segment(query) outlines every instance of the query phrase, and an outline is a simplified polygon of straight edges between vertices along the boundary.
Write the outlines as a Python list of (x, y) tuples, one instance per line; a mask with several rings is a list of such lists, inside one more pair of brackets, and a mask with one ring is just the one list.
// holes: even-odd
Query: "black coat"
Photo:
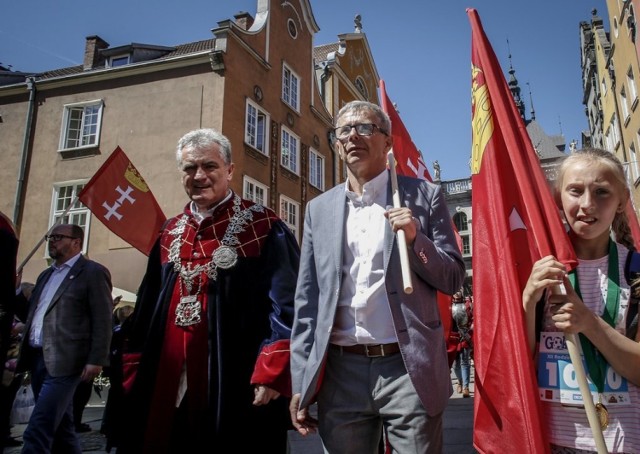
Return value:
[[(274, 220), (257, 256), (239, 256), (238, 261), (231, 269), (219, 269), (217, 279), (208, 281), (206, 314), (208, 325), (208, 389), (205, 404), (196, 418), (187, 418), (182, 406), (173, 416), (176, 420), (166, 421), (164, 427), (179, 436), (180, 444), (152, 445), (162, 438), (160, 427), (144, 436), (156, 386), (167, 376), (175, 371), (160, 370), (162, 348), (168, 323), (172, 323), (176, 315), (169, 310), (178, 276), (171, 261), (163, 260), (162, 248), (167, 247), (166, 230), (152, 251), (145, 276), (139, 292), (135, 310), (120, 335), (129, 344), (125, 351), (142, 354), (131, 392), (123, 394), (123, 405), (110, 405), (119, 409), (118, 426), (105, 429), (111, 445), (118, 446), (118, 453), (143, 452), (142, 446), (154, 452), (188, 452), (189, 448), (200, 447), (200, 452), (213, 452), (222, 445), (230, 442), (242, 452), (285, 452), (287, 431), (290, 427), (287, 398), (281, 397), (265, 406), (254, 406), (251, 378), (259, 356), (264, 348), (279, 342), (288, 347), (293, 316), (293, 304), (299, 259), (299, 246), (288, 228), (281, 220)], [(238, 429), (238, 425), (246, 429), (247, 437), (231, 437)], [(173, 391), (166, 396), (170, 404), (176, 399)], [(188, 388), (185, 402), (193, 397)]]

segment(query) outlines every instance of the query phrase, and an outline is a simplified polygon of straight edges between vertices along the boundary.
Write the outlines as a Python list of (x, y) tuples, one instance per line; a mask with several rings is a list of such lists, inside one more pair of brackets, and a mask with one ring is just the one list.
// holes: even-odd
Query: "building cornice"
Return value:
[[(170, 70), (204, 64), (209, 64), (212, 50), (198, 52), (166, 59), (142, 62), (114, 68), (108, 68), (85, 71), (75, 74), (54, 77), (38, 80), (36, 75), (36, 82), (39, 92), (90, 83), (114, 80), (152, 73), (160, 71)], [(4, 86), (0, 86), (0, 97), (23, 94), (27, 92), (26, 78), (22, 83)]]

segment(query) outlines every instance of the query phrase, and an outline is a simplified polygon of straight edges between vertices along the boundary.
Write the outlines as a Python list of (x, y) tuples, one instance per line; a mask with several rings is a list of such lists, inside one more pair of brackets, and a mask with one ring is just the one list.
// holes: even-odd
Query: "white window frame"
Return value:
[(625, 122), (626, 123), (630, 116), (630, 113), (629, 104), (626, 92), (626, 88), (624, 86), (621, 88), (620, 95), (620, 99), (621, 97), (620, 103), (622, 110), (622, 114), (623, 122)]
[(616, 114), (614, 113), (612, 117), (611, 126), (612, 124), (612, 131), (611, 129), (613, 144), (613, 150), (617, 149), (620, 143), (620, 129), (618, 119)]
[(300, 147), (301, 149), (300, 138), (290, 130), (283, 126), (281, 130), (281, 153), (280, 164), (284, 167), (299, 176)]
[(75, 201), (72, 207), (64, 216), (61, 223), (79, 225), (84, 229), (83, 254), (87, 254), (87, 248), (89, 235), (91, 216), (91, 211), (76, 198), (88, 180), (84, 180), (78, 180), (56, 183), (53, 186), (51, 207), (50, 211), (49, 228), (53, 226), (64, 213), (72, 202)]
[(256, 180), (250, 177), (245, 175), (243, 178), (243, 196), (244, 198), (260, 204), (264, 206), (268, 206), (268, 186), (263, 184)]
[(122, 54), (114, 56), (113, 56), (108, 59), (108, 67), (112, 68), (122, 66), (128, 65), (131, 61), (131, 55), (129, 54)]
[(638, 93), (636, 85), (635, 78), (633, 73), (633, 69), (630, 67), (627, 72), (627, 84), (629, 91), (628, 96), (629, 94), (629, 100), (633, 109), (638, 99)]
[(314, 149), (310, 148), (309, 153), (309, 183), (320, 190), (324, 192), (325, 162), (324, 157)]
[(299, 112), (300, 88), (300, 77), (285, 63), (283, 63), (282, 74), (282, 97), (283, 101), (297, 112)]
[(468, 217), (466, 213), (462, 211), (456, 213), (453, 218), (454, 224), (458, 230), (458, 233), (467, 232), (469, 229), (469, 222)]
[(637, 158), (636, 147), (635, 142), (632, 141), (629, 147), (629, 160), (624, 166), (627, 180), (631, 185), (638, 177)]
[(637, 160), (639, 159), (637, 151), (635, 147), (635, 143), (640, 144), (640, 130), (636, 132), (636, 142), (634, 142), (633, 151), (631, 158), (631, 165), (633, 172), (634, 180), (631, 182), (634, 183), (640, 178), (640, 162)]
[(85, 102), (64, 105), (63, 117), (62, 121), (59, 146), (59, 152), (64, 151), (90, 148), (98, 146), (100, 141), (101, 122), (104, 105), (103, 101), (99, 99)]
[(279, 204), (279, 215), (280, 217), (290, 229), (298, 242), (299, 243), (300, 208), (300, 204), (292, 199), (281, 194)]
[(605, 133), (605, 143), (607, 151), (613, 152), (614, 148), (614, 144), (612, 136), (612, 125), (608, 127)]
[(363, 77), (359, 75), (360, 76), (357, 76), (354, 83), (359, 92), (362, 94), (364, 98), (368, 100), (369, 98), (369, 94), (365, 81)]
[(462, 245), (462, 253), (463, 257), (467, 257), (471, 255), (472, 251), (471, 250), (471, 239), (470, 235), (461, 235)]
[(247, 98), (245, 116), (245, 129), (244, 140), (246, 144), (263, 154), (269, 156), (269, 132), (270, 118), (269, 114), (253, 101)]

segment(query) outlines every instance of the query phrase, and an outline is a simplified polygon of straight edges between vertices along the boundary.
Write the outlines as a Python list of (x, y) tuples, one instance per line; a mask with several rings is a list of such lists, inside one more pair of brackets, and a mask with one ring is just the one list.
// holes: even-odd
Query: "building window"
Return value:
[(620, 92), (620, 99), (621, 97), (620, 103), (622, 111), (623, 122), (627, 122), (626, 121), (629, 117), (630, 112), (629, 110), (629, 106), (628, 99), (627, 99), (625, 87), (622, 87), (621, 91)]
[(466, 213), (462, 212), (458, 212), (453, 216), (453, 220), (456, 228), (458, 232), (466, 232), (468, 229), (468, 222)]
[(462, 242), (462, 254), (463, 256), (467, 256), (471, 255), (471, 250), (470, 237), (467, 235), (463, 236), (461, 236)]
[[(631, 162), (630, 163), (633, 170), (632, 174), (634, 178), (632, 181), (632, 183), (636, 181), (640, 178), (640, 164), (638, 161), (638, 154), (636, 150), (635, 143), (633, 143), (631, 150), (632, 152), (630, 158)], [(640, 144), (640, 130), (636, 134), (636, 142)]]
[(59, 146), (59, 150), (66, 150), (97, 146), (99, 142), (101, 119), (103, 107), (103, 102), (100, 100), (64, 106), (63, 119), (61, 138)]
[(612, 139), (612, 143), (614, 148), (611, 150), (616, 150), (620, 143), (620, 129), (619, 122), (615, 113), (612, 117), (611, 126)]
[(108, 59), (108, 66), (112, 68), (115, 67), (122, 66), (126, 65), (130, 63), (130, 57), (129, 53), (124, 55), (114, 56)]
[(615, 149), (614, 145), (611, 132), (612, 129), (611, 126), (606, 130), (605, 135), (605, 146), (606, 150), (611, 152)]
[(296, 25), (293, 19), (288, 19), (287, 24), (287, 28), (290, 35), (293, 39), (297, 39), (298, 33)]
[(249, 177), (245, 176), (243, 179), (243, 197), (254, 202), (262, 205), (266, 205), (268, 198), (268, 187)]
[(299, 242), (298, 234), (299, 230), (299, 204), (291, 199), (285, 196), (280, 196), (280, 211), (279, 215), (281, 219), (285, 222), (292, 232), (295, 237)]
[(245, 138), (245, 143), (266, 155), (268, 155), (268, 140), (269, 136), (268, 131), (269, 119), (269, 115), (265, 112), (256, 104), (247, 98), (246, 111)]
[(629, 68), (627, 75), (627, 84), (629, 91), (628, 95), (633, 109), (638, 99), (637, 87), (636, 86), (635, 79), (632, 68)]
[(458, 211), (453, 217), (453, 222), (457, 231), (460, 235), (462, 242), (462, 255), (466, 257), (471, 255), (471, 237), (470, 233), (468, 216), (464, 211)]
[(369, 100), (369, 96), (367, 88), (364, 80), (362, 76), (357, 76), (355, 82), (355, 86), (365, 99)]
[(635, 11), (632, 4), (630, 4), (628, 10), (627, 22), (627, 26), (629, 31), (629, 35), (632, 42), (635, 43), (636, 40), (637, 26), (635, 18)]
[(60, 219), (60, 223), (69, 224), (76, 224), (83, 228), (85, 236), (83, 246), (83, 253), (86, 253), (89, 234), (90, 218), (90, 210), (78, 200), (77, 196), (84, 186), (86, 181), (81, 182), (70, 182), (54, 184), (52, 202), (52, 206), (49, 227), (53, 226)]
[(628, 182), (632, 184), (636, 181), (639, 176), (638, 172), (637, 155), (636, 150), (635, 143), (632, 142), (629, 148), (629, 162), (625, 166), (625, 170)]
[(290, 106), (297, 111), (299, 111), (299, 83), (300, 79), (288, 66), (284, 65), (283, 68), (282, 97), (285, 103), (286, 103)]
[(324, 190), (324, 157), (322, 156), (314, 150), (310, 148), (309, 157), (309, 181), (311, 185), (321, 190)]
[(291, 133), (290, 131), (283, 127), (281, 135), (281, 165), (296, 174), (299, 174), (298, 170), (299, 166), (299, 151), (300, 143), (299, 138)]

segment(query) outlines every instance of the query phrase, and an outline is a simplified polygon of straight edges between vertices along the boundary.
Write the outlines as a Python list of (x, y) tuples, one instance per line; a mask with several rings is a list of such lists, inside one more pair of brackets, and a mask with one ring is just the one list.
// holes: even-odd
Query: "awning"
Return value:
[(121, 301), (125, 301), (133, 303), (135, 303), (137, 298), (136, 294), (133, 293), (113, 286), (112, 291), (112, 298), (117, 298), (115, 297), (122, 296)]

